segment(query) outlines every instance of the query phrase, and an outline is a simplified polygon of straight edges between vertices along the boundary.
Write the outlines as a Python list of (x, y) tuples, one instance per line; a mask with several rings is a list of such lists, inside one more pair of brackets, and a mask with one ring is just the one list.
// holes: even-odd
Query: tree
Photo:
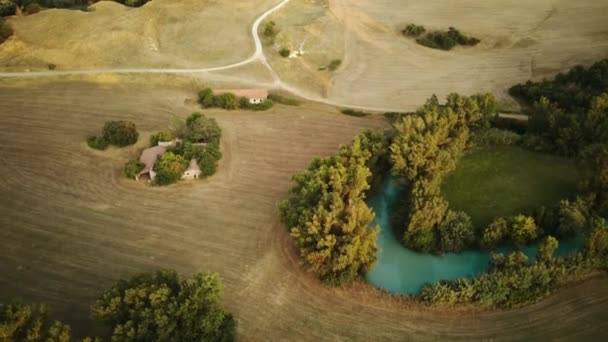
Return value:
[(586, 254), (592, 257), (603, 257), (608, 256), (608, 224), (605, 219), (601, 218), (595, 218), (591, 220), (591, 231), (589, 235), (586, 239), (585, 246), (585, 250)]
[(186, 120), (185, 124), (179, 125), (180, 126), (176, 132), (176, 135), (186, 141), (194, 143), (212, 143), (219, 144), (221, 136), (221, 129), (214, 118), (209, 118), (200, 113), (192, 113)]
[(264, 27), (264, 36), (265, 36), (269, 38), (273, 38), (275, 37), (277, 33), (276, 28), (276, 22), (272, 21), (270, 21), (266, 23)]
[(144, 169), (145, 165), (136, 160), (129, 160), (125, 165), (123, 170), (123, 174), (128, 178), (132, 179), (136, 177), (140, 171)]
[(608, 145), (604, 144), (595, 144), (588, 147), (581, 153), (580, 158), (582, 165), (588, 170), (588, 174), (583, 183), (583, 192), (586, 200), (591, 206), (600, 216), (604, 217), (608, 216)]
[(508, 255), (505, 261), (505, 268), (510, 269), (516, 269), (526, 265), (528, 262), (528, 258), (523, 252), (519, 251), (514, 251)]
[(507, 220), (503, 218), (497, 218), (484, 229), (481, 240), (481, 244), (484, 248), (491, 249), (496, 247), (506, 239), (509, 233), (509, 228)]
[(91, 148), (98, 150), (105, 150), (109, 146), (109, 142), (104, 138), (99, 136), (91, 136), (87, 138), (87, 145)]
[(473, 224), (471, 218), (465, 212), (459, 211), (448, 210), (443, 221), (438, 226), (438, 230), (440, 249), (443, 252), (459, 252), (471, 246), (475, 240), (475, 233)]
[(550, 261), (553, 257), (554, 253), (557, 249), (559, 245), (558, 240), (552, 236), (548, 236), (544, 239), (543, 239), (539, 245), (538, 254), (538, 260), (544, 262)]
[(520, 247), (537, 237), (537, 227), (532, 217), (526, 216), (521, 214), (516, 216), (511, 219), (510, 228), (510, 235), (513, 242), (515, 246)]
[(560, 201), (558, 212), (559, 218), (558, 232), (559, 236), (573, 236), (582, 231), (587, 223), (588, 211), (585, 204), (582, 199), (578, 198), (573, 202), (566, 200)]
[(225, 93), (214, 97), (213, 103), (215, 108), (216, 107), (217, 107), (229, 110), (233, 110), (238, 108), (239, 104), (238, 99), (235, 94), (231, 93)]
[(157, 146), (159, 141), (160, 142), (167, 142), (173, 140), (173, 133), (168, 130), (164, 130), (166, 131), (161, 131), (151, 135), (150, 138), (150, 146)]
[(364, 199), (365, 193), (369, 188), (368, 179), (372, 175), (366, 164), (371, 156), (370, 151), (366, 150), (362, 144), (362, 136), (357, 136), (351, 146), (342, 146), (336, 155), (329, 158), (314, 160), (306, 171), (294, 177), (295, 186), (290, 190), (288, 199), (280, 204), (281, 220), (287, 225), (299, 249), (306, 269), (317, 274), (325, 284), (336, 286), (351, 281), (357, 276), (366, 274), (374, 265), (377, 251), (376, 240), (378, 229), (369, 227), (374, 217), (373, 211), (368, 207)]
[(46, 307), (42, 305), (4, 304), (0, 304), (0, 340), (5, 341), (59, 342), (69, 342), (71, 333), (69, 326), (57, 321), (51, 322), (48, 317), (48, 313)]
[(175, 154), (171, 152), (167, 152), (161, 156), (154, 166), (154, 171), (156, 172), (155, 181), (158, 185), (167, 185), (176, 182), (181, 179), (181, 177), (188, 165), (188, 161), (181, 156)]
[(137, 131), (134, 123), (129, 121), (110, 121), (106, 122), (102, 130), (103, 138), (108, 142), (113, 145), (121, 147), (131, 145), (136, 143), (140, 134)]
[(210, 108), (214, 106), (214, 99), (215, 97), (211, 88), (204, 88), (199, 92), (198, 97), (198, 101), (200, 105), (204, 108)]
[(98, 319), (112, 330), (112, 341), (174, 341), (178, 342), (197, 341), (232, 341), (234, 337), (235, 324), (231, 315), (225, 312), (220, 302), (222, 291), (222, 285), (218, 275), (214, 273), (198, 273), (185, 280), (180, 281), (175, 271), (164, 270), (153, 273), (144, 273), (127, 280), (121, 280), (103, 294), (91, 308), (93, 317)]

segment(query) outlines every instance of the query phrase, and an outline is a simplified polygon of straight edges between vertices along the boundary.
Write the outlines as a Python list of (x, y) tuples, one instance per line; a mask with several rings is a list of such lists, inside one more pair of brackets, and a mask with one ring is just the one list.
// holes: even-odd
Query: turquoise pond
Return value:
[[(376, 192), (369, 200), (369, 204), (376, 213), (375, 224), (379, 225), (381, 230), (378, 237), (378, 246), (380, 250), (377, 263), (373, 271), (368, 274), (368, 281), (372, 284), (393, 293), (402, 294), (417, 294), (425, 284), (435, 282), (439, 280), (451, 280), (465, 277), (469, 278), (484, 272), (487, 270), (491, 252), (487, 251), (472, 251), (455, 254), (451, 253), (439, 256), (435, 255), (417, 253), (402, 246), (393, 232), (390, 221), (390, 208), (399, 195), (400, 191), (393, 178), (387, 177), (383, 183), (381, 191)], [(561, 241), (556, 255), (566, 255), (577, 251), (581, 243), (581, 239), (573, 239), (566, 241)], [(537, 245), (531, 245), (522, 249), (532, 262), (536, 257)], [(494, 252), (508, 253), (510, 249), (504, 248)]]

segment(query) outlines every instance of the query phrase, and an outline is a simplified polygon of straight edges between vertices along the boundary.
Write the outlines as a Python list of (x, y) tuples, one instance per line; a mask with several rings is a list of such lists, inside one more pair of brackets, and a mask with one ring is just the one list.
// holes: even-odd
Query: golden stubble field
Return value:
[(251, 33), (251, 27), (256, 17), (276, 3), (272, 0), (225, 1), (201, 0), (155, 0), (140, 8), (129, 8), (112, 1), (102, 1), (93, 5), (89, 11), (51, 9), (30, 16), (12, 17), (8, 19), (15, 31), (15, 36), (0, 47), (0, 68), (4, 71), (45, 70), (49, 63), (55, 64), (58, 70), (109, 68), (197, 68), (220, 66), (237, 62), (249, 57), (255, 51)]
[(137, 147), (96, 153), (85, 146), (84, 137), (97, 132), (104, 121), (112, 119), (134, 120), (144, 134), (165, 127), (173, 114), (186, 115), (198, 108), (192, 105), (193, 92), (176, 88), (63, 82), (0, 87), (0, 301), (17, 300), (49, 303), (55, 317), (68, 321), (78, 335), (100, 331), (88, 321), (88, 308), (95, 298), (118, 278), (162, 267), (176, 268), (183, 276), (199, 271), (219, 271), (225, 283), (225, 304), (237, 317), (239, 337), (242, 341), (287, 341), (474, 340), (581, 340), (598, 339), (608, 331), (608, 281), (603, 275), (562, 290), (538, 304), (515, 310), (471, 313), (423, 308), (405, 299), (391, 297), (362, 283), (342, 289), (326, 289), (300, 269), (289, 238), (277, 219), (276, 204), (286, 193), (291, 175), (305, 167), (313, 157), (327, 155), (364, 128), (385, 126), (382, 117), (354, 118), (338, 114), (334, 108), (308, 103), (300, 107), (277, 107), (266, 113), (206, 111), (218, 120), (224, 132), (223, 144), (224, 156), (217, 175), (205, 181), (162, 188), (151, 188), (120, 177), (120, 168), (126, 159), (136, 154)]

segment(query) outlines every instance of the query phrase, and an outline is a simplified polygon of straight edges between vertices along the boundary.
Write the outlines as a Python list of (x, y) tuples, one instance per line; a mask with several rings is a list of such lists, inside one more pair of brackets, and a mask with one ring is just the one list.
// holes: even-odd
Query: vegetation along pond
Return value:
[[(450, 280), (467, 277), (472, 277), (486, 271), (492, 251), (469, 251), (457, 254), (453, 253), (438, 255), (417, 253), (404, 247), (395, 235), (390, 220), (391, 216), (390, 209), (392, 205), (399, 197), (400, 189), (392, 177), (387, 177), (383, 182), (381, 190), (376, 192), (369, 200), (369, 205), (377, 213), (373, 225), (379, 225), (378, 246), (380, 250), (376, 266), (368, 275), (368, 280), (371, 284), (397, 294), (417, 294), (426, 283), (431, 283), (440, 280)], [(561, 256), (576, 252), (582, 243), (582, 239), (561, 240), (555, 255)], [(528, 245), (521, 250), (533, 261), (536, 257), (537, 245)], [(500, 248), (493, 252), (508, 252), (509, 248)]]

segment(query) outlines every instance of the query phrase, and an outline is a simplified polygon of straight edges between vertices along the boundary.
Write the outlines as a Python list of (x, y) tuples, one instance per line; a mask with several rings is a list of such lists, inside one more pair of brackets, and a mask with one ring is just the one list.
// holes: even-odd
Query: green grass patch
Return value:
[(445, 178), (442, 187), (442, 193), (449, 202), (451, 208), (465, 211), (470, 215), (477, 226), (484, 227), (497, 217), (529, 212), (543, 205), (550, 205), (576, 193), (578, 181), (582, 178), (574, 160), (551, 155), (535, 153), (518, 147), (510, 146), (495, 147), (473, 150), (463, 156), (458, 162), (456, 170)]

